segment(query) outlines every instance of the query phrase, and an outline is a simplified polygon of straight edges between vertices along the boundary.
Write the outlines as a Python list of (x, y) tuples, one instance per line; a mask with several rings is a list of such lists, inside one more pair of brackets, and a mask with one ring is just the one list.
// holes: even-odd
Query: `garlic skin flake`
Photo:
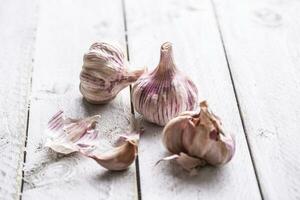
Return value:
[[(231, 160), (235, 152), (235, 141), (233, 137), (225, 132), (223, 130), (220, 119), (209, 110), (206, 100), (200, 103), (201, 110), (198, 113), (193, 111), (183, 112), (177, 117), (171, 120), (165, 127), (163, 131), (163, 142), (166, 148), (172, 153), (179, 155), (171, 158), (176, 159), (179, 164), (189, 171), (197, 167), (205, 165), (206, 163), (212, 165), (223, 165)], [(197, 164), (197, 159), (200, 162)]]
[(127, 61), (123, 52), (120, 48), (107, 43), (101, 42), (97, 42), (92, 45), (89, 50), (84, 56), (82, 70), (80, 76), (80, 91), (86, 100), (91, 103), (96, 104), (101, 104), (106, 103), (115, 98), (118, 93), (123, 89), (129, 85), (134, 82), (144, 73), (144, 69), (129, 71), (127, 67), (128, 65)]
[(195, 109), (198, 99), (198, 91), (196, 86), (191, 79), (184, 75), (182, 72), (178, 70), (174, 62), (172, 46), (171, 42), (167, 42), (162, 44), (160, 52), (160, 61), (157, 67), (153, 71), (143, 75), (134, 83), (132, 90), (133, 104), (136, 111), (142, 115), (143, 115), (144, 119), (161, 126), (165, 125), (168, 121), (175, 117), (183, 111), (189, 111)]
[(93, 146), (96, 144), (98, 133), (95, 129), (95, 124), (96, 126), (97, 121), (101, 116), (97, 115), (83, 119), (77, 119), (65, 118), (63, 111), (59, 111), (52, 117), (48, 123), (48, 126), (45, 132), (47, 138), (45, 146), (50, 148), (56, 152), (63, 154), (68, 154), (79, 151), (83, 148), (88, 148)]
[(176, 160), (176, 161), (181, 167), (187, 171), (191, 172), (190, 174), (192, 175), (197, 174), (197, 169), (198, 167), (206, 165), (206, 161), (204, 160), (192, 157), (186, 154), (181, 152), (178, 156), (178, 154), (174, 154), (170, 156), (160, 159), (156, 164), (156, 165), (162, 161), (165, 161)]

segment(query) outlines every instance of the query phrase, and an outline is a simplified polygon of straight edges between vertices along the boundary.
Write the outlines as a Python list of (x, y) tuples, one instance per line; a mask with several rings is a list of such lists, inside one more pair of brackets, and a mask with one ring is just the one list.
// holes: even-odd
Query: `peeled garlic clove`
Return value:
[(194, 112), (185, 112), (176, 117), (170, 121), (165, 127), (163, 131), (163, 142), (167, 149), (172, 153), (177, 154), (184, 153), (191, 157), (206, 161), (208, 164), (215, 165), (219, 165), (224, 164), (230, 161), (234, 154), (235, 150), (235, 145), (234, 138), (230, 135), (226, 134), (223, 130), (220, 119), (210, 111), (206, 102), (206, 101), (200, 103), (201, 110), (198, 114)]
[(133, 140), (128, 140), (120, 146), (113, 149), (112, 150), (102, 154), (98, 153), (94, 153), (93, 151), (87, 152), (81, 152), (85, 155), (91, 158), (92, 158), (99, 164), (105, 168), (114, 171), (118, 171), (127, 169), (134, 161), (136, 157), (137, 153), (137, 140), (131, 139)]
[(174, 63), (172, 47), (172, 43), (166, 42), (161, 47), (161, 52), (159, 65), (153, 71), (143, 75), (134, 83), (132, 90), (133, 104), (135, 109), (138, 113), (142, 114), (145, 119), (153, 123), (163, 126), (170, 120), (175, 117), (183, 111), (195, 110), (194, 109), (198, 100), (198, 92), (197, 88), (190, 78), (186, 76), (180, 71), (177, 68)]
[(46, 134), (47, 138), (45, 146), (50, 148), (58, 153), (67, 154), (78, 151), (82, 148), (93, 146), (98, 136), (98, 132), (94, 129), (97, 122), (97, 119), (101, 116), (97, 115), (83, 119), (77, 119), (65, 118), (63, 111), (59, 111), (52, 117), (48, 123), (48, 127), (45, 131), (45, 136)]
[(80, 90), (82, 94), (87, 101), (91, 103), (98, 104), (102, 104), (107, 102), (115, 98), (115, 97), (121, 90), (137, 80), (144, 72), (144, 69), (132, 71), (129, 71), (127, 68), (128, 64), (126, 60), (125, 56), (123, 52), (119, 47), (108, 44), (108, 43), (101, 42), (99, 43), (95, 43), (91, 46), (89, 50), (84, 56), (84, 62), (80, 76)]

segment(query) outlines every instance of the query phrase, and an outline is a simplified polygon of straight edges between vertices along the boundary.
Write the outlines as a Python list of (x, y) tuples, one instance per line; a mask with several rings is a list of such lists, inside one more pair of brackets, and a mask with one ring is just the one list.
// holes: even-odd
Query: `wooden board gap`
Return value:
[[(128, 63), (130, 60), (129, 47), (128, 36), (127, 19), (126, 11), (125, 0), (122, 0), (122, 7), (123, 17), (124, 29), (126, 48), (126, 52)], [(138, 200), (141, 200), (142, 198), (141, 191), (140, 176), (139, 163), (139, 159), (138, 154), (135, 161), (136, 174), (136, 178), (137, 194)], [(130, 100), (131, 112), (133, 116), (132, 120), (136, 120), (135, 117), (135, 113), (133, 105), (132, 96), (132, 87), (130, 84), (129, 88)], [(134, 124), (136, 123), (134, 122), (130, 122)]]
[(234, 80), (231, 69), (225, 44), (221, 28), (217, 13), (216, 7), (214, 1), (214, 0), (209, 1), (211, 2), (215, 19), (221, 42), (224, 54), (226, 61), (227, 66), (230, 78), (232, 85), (232, 87), (238, 110), (242, 126), (244, 134), (245, 134), (246, 141), (250, 156), (253, 167), (259, 190), (262, 200), (264, 199), (263, 192), (262, 194), (261, 184), (257, 173), (257, 169), (250, 144), (247, 132), (244, 121), (244, 118), (242, 113), (240, 104)]
[(25, 174), (24, 167), (26, 163), (27, 149), (26, 151), (27, 146), (28, 136), (29, 125), (30, 115), (30, 102), (29, 100), (27, 115), (26, 129), (25, 138), (24, 146), (23, 159), (22, 177), (20, 192), (19, 199), (20, 200), (22, 200), (22, 196), (24, 185), (24, 178)]

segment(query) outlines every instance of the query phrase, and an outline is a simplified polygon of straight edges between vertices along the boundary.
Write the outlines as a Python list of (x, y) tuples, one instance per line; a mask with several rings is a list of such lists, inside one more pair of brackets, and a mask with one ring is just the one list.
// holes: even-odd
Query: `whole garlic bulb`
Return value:
[[(174, 154), (180, 155), (175, 158), (181, 157), (185, 159), (179, 159), (179, 163), (185, 168), (185, 164), (196, 167), (207, 163), (213, 165), (219, 165), (224, 164), (231, 160), (235, 152), (235, 142), (232, 136), (225, 133), (222, 129), (220, 119), (209, 110), (206, 100), (200, 103), (201, 112), (184, 112), (177, 117), (171, 120), (165, 127), (163, 131), (163, 142), (167, 149)], [(196, 160), (200, 160), (197, 165)]]
[(190, 79), (177, 69), (173, 58), (172, 43), (167, 42), (162, 44), (160, 52), (160, 61), (158, 66), (153, 71), (143, 75), (134, 84), (132, 90), (133, 104), (135, 109), (138, 113), (142, 114), (145, 119), (151, 122), (162, 126), (183, 111), (187, 111), (192, 110), (196, 107), (196, 103), (198, 98), (198, 92), (197, 88), (191, 79)]
[(107, 43), (102, 42), (98, 43), (94, 43), (89, 50), (84, 56), (84, 62), (80, 76), (80, 90), (85, 99), (90, 103), (99, 104), (105, 103), (115, 98), (115, 97), (121, 90), (137, 80), (144, 72), (144, 69), (132, 71), (128, 71), (127, 66), (128, 65), (125, 57), (123, 51), (119, 48)]

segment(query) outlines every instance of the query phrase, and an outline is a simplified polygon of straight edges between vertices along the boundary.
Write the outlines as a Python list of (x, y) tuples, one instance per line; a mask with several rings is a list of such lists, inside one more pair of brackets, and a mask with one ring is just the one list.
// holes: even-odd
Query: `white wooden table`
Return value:
[[(0, 11), (0, 193), (0, 200), (20, 199), (27, 200), (97, 199), (114, 200), (141, 199), (145, 200), (164, 199), (221, 199), (254, 200), (258, 199), (293, 200), (300, 199), (300, 15), (300, 2), (295, 0), (150, 0), (62, 0), (26, 0), (0, 0)], [(43, 131), (49, 118), (59, 109), (64, 109), (69, 117), (83, 117), (101, 113), (100, 130), (104, 138), (120, 133), (139, 118), (131, 108), (129, 87), (125, 89), (110, 103), (104, 106), (91, 105), (83, 101), (78, 86), (83, 54), (94, 41), (110, 40), (118, 42), (126, 49), (132, 66), (136, 67), (147, 66), (150, 70), (157, 65), (159, 57), (159, 46), (167, 40), (174, 44), (175, 58), (179, 68), (191, 76), (199, 88), (201, 99), (207, 99), (214, 110), (222, 119), (226, 127), (236, 135), (237, 150), (233, 160), (223, 168), (203, 167), (197, 176), (190, 176), (175, 164), (165, 162), (155, 166), (155, 162), (167, 154), (160, 140), (162, 128), (143, 122), (146, 131), (141, 137), (138, 160), (126, 172), (109, 172), (98, 165), (93, 160), (77, 155), (62, 157), (48, 151), (43, 147), (45, 138)]]

